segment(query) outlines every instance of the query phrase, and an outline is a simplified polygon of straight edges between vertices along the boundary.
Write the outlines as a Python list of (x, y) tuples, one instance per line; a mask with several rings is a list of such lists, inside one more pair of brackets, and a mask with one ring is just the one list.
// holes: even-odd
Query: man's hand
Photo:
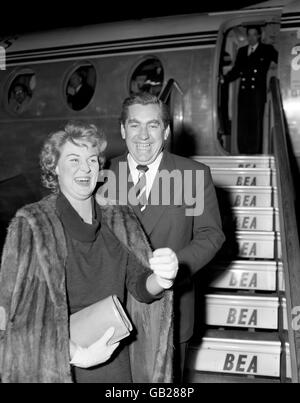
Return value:
[(179, 265), (178, 264), (178, 260), (176, 254), (169, 248), (161, 248), (163, 249), (158, 249), (153, 252), (153, 256), (149, 260), (150, 266), (154, 273), (155, 274), (157, 283), (164, 289), (168, 289), (172, 287), (175, 279), (177, 275)]
[(100, 339), (93, 344), (87, 348), (83, 348), (77, 345), (70, 341), (70, 351), (72, 359), (70, 363), (75, 366), (82, 368), (89, 368), (104, 363), (109, 360), (113, 353), (120, 343), (118, 342), (108, 346), (109, 339), (110, 340), (114, 333), (115, 329), (111, 326), (104, 334)]

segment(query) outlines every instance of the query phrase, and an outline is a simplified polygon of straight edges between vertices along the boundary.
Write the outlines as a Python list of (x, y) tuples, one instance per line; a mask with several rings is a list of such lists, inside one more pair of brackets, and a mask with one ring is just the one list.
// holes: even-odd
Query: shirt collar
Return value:
[(251, 45), (249, 45), (249, 50), (253, 48), (254, 52), (256, 50), (259, 44), (258, 42), (257, 44), (253, 46)]
[(82, 84), (79, 84), (75, 89), (75, 93), (76, 95), (81, 88), (82, 88)]
[[(162, 159), (163, 155), (163, 151), (161, 151), (161, 152), (157, 157), (152, 163), (147, 165), (149, 169), (147, 172), (156, 172), (158, 169)], [(128, 163), (130, 171), (133, 172), (139, 173), (139, 172), (136, 167), (137, 167), (138, 164), (134, 159), (130, 153), (127, 156)]]

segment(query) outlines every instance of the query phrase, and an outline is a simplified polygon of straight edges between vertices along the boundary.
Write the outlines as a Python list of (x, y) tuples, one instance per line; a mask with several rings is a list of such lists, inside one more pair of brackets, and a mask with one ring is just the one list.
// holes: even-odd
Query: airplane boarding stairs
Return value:
[(227, 156), (225, 157), (194, 157), (194, 159), (210, 166), (218, 197), (225, 235), (227, 240), (217, 258), (196, 279), (197, 288), (196, 309), (196, 323), (195, 336), (190, 343), (187, 357), (185, 381), (197, 383), (212, 382), (290, 382), (291, 372), (287, 326), (285, 290), (281, 247), (275, 162), (273, 156)]

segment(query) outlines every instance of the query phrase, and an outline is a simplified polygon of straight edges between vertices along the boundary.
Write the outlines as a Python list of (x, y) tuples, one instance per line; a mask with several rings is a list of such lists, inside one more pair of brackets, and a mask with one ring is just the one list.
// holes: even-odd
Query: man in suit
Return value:
[(233, 68), (224, 78), (224, 82), (230, 82), (240, 78), (240, 82), (238, 98), (238, 144), (239, 152), (243, 154), (262, 154), (263, 125), (264, 111), (267, 93), (267, 76), (271, 63), (277, 63), (278, 59), (278, 53), (272, 45), (264, 44), (261, 41), (261, 28), (258, 26), (248, 26), (247, 31), (248, 45), (239, 49), (237, 55)]
[[(170, 118), (167, 106), (156, 97), (149, 94), (132, 95), (124, 101), (121, 119), (121, 133), (129, 152), (111, 161), (110, 170), (116, 174), (117, 179), (121, 177), (129, 178), (128, 195), (136, 194), (136, 204), (133, 197), (128, 198), (148, 237), (153, 250), (160, 248), (168, 248), (176, 254), (179, 264), (178, 279), (174, 285), (175, 313), (175, 344), (177, 358), (175, 370), (178, 374), (177, 380), (181, 380), (187, 343), (193, 334), (194, 320), (194, 294), (193, 275), (200, 269), (207, 265), (219, 250), (224, 241), (217, 199), (209, 168), (202, 164), (186, 158), (171, 154), (163, 148), (170, 133)], [(176, 179), (164, 182), (158, 178), (166, 177), (173, 174)], [(203, 213), (197, 204), (199, 199), (203, 201)], [(121, 179), (120, 187), (124, 186), (125, 181)], [(120, 189), (115, 198), (120, 199)]]

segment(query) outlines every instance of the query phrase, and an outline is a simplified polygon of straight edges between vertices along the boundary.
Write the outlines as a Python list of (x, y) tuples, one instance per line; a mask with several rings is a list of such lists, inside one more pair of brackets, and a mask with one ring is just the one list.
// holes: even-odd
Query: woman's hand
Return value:
[(113, 335), (115, 330), (114, 327), (110, 327), (104, 334), (100, 339), (93, 344), (87, 348), (83, 348), (75, 344), (70, 339), (70, 346), (71, 364), (78, 367), (83, 368), (88, 368), (93, 367), (99, 365), (108, 361), (120, 343), (118, 342), (111, 345), (107, 345), (109, 341)]

